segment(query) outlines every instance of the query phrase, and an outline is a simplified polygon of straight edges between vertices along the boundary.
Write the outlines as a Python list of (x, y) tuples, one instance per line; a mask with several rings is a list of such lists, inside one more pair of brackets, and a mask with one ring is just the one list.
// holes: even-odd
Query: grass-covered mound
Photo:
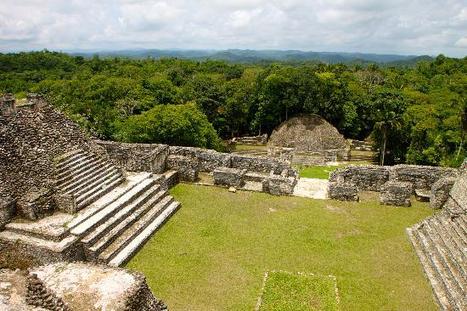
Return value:
[(405, 233), (405, 228), (432, 214), (432, 210), (425, 203), (415, 202), (409, 209), (378, 205), (376, 197), (366, 198), (363, 194), (361, 203), (274, 196), (261, 193), (243, 192), (231, 193), (221, 188), (180, 184), (171, 190), (176, 199), (182, 203), (182, 207), (130, 262), (128, 267), (144, 273), (152, 290), (174, 310), (253, 310), (262, 287), (264, 272), (274, 270), (284, 270), (293, 273), (301, 272), (319, 275), (333, 275), (337, 278), (341, 310), (437, 310), (433, 300), (429, 284), (425, 278), (418, 260)]

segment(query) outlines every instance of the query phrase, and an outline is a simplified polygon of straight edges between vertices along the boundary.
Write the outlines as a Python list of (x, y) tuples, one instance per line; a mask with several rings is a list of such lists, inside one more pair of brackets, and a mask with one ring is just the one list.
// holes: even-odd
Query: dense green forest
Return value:
[(236, 64), (213, 60), (199, 61), (175, 59), (163, 59), (87, 58), (59, 53), (44, 51), (13, 54), (0, 54), (0, 92), (11, 92), (22, 98), (28, 92), (43, 93), (50, 102), (64, 111), (96, 136), (105, 139), (115, 139), (132, 142), (155, 142), (198, 146), (218, 149), (222, 148), (221, 139), (244, 134), (270, 133), (278, 124), (295, 115), (306, 113), (320, 114), (348, 138), (363, 139), (373, 134), (377, 148), (386, 149), (385, 163), (403, 162), (420, 164), (458, 166), (466, 155), (465, 138), (467, 126), (466, 106), (467, 80), (467, 58), (455, 59), (441, 55), (430, 61), (420, 61), (414, 66), (395, 66), (327, 64), (314, 62), (258, 64)]

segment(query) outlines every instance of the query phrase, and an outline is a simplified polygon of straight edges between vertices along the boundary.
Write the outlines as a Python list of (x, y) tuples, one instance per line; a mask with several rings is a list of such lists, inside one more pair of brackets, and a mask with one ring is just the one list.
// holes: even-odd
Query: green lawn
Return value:
[(262, 297), (259, 311), (299, 311), (320, 310), (333, 311), (338, 310), (338, 300), (336, 294), (336, 283), (334, 278), (327, 276), (321, 276), (299, 273), (291, 273), (283, 271), (274, 271), (268, 273)]
[(261, 291), (264, 273), (273, 270), (279, 270), (337, 276), (341, 310), (437, 310), (432, 298), (430, 287), (423, 274), (422, 269), (405, 233), (405, 228), (432, 214), (432, 210), (424, 203), (414, 201), (411, 208), (399, 208), (379, 205), (374, 198), (368, 199), (364, 196), (362, 202), (343, 202), (292, 197), (278, 197), (261, 193), (245, 192), (230, 193), (225, 189), (213, 187), (179, 184), (170, 191), (182, 204), (181, 208), (129, 263), (127, 267), (143, 272), (155, 294), (166, 302), (171, 310), (253, 310)]
[[(307, 166), (305, 167), (298, 168), (300, 178), (301, 177), (310, 178), (327, 179), (329, 178), (329, 174), (333, 171), (343, 166)], [(346, 166), (348, 165), (343, 165)]]

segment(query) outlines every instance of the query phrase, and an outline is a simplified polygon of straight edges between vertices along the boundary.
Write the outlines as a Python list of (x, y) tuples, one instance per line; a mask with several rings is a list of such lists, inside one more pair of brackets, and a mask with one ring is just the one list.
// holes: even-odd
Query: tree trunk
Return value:
[(387, 131), (385, 127), (384, 126), (382, 131), (383, 137), (383, 144), (382, 151), (380, 159), (380, 165), (383, 166), (384, 166), (385, 160), (386, 149), (387, 137)]

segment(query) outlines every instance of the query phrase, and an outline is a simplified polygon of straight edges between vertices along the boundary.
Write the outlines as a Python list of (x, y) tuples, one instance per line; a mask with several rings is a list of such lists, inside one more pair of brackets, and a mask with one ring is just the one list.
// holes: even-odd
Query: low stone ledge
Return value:
[(228, 186), (239, 188), (243, 186), (245, 182), (244, 177), (247, 171), (246, 169), (238, 169), (225, 167), (221, 167), (214, 170), (213, 175), (215, 185)]
[(449, 194), (453, 186), (457, 179), (453, 177), (446, 177), (440, 179), (432, 185), (430, 195), (430, 206), (435, 209), (442, 208), (448, 199), (449, 198)]
[(329, 198), (342, 201), (359, 201), (358, 191), (358, 187), (353, 183), (349, 182), (330, 182), (328, 185), (328, 192)]
[(408, 182), (390, 181), (386, 183), (381, 187), (380, 199), (380, 203), (386, 205), (404, 206), (408, 207), (411, 206), (410, 196), (412, 195), (413, 191), (413, 187), (412, 183)]

